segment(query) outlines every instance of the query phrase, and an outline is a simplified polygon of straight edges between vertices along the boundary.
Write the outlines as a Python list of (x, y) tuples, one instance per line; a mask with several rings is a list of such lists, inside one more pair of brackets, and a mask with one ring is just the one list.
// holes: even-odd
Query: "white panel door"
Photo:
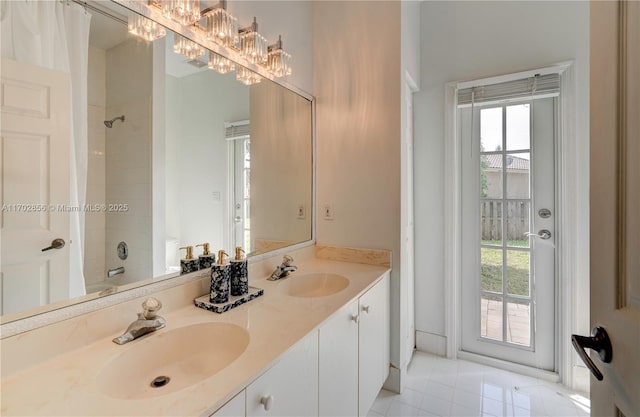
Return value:
[(281, 360), (246, 388), (246, 413), (247, 417), (258, 416), (289, 416), (293, 417), (318, 416), (318, 332), (314, 331), (299, 342), (282, 356)]
[[(1, 314), (5, 315), (68, 298), (69, 248), (69, 214), (55, 208), (57, 204), (68, 205), (70, 181), (69, 175), (70, 127), (70, 80), (68, 74), (2, 59), (0, 175), (1, 223)], [(42, 252), (43, 248), (50, 246), (54, 239), (65, 239), (65, 247)]]
[(591, 294), (590, 319), (593, 326), (602, 326), (608, 334), (612, 348), (610, 363), (603, 363), (595, 352), (591, 350), (591, 359), (602, 374), (602, 380), (591, 377), (591, 416), (640, 416), (640, 189), (640, 57), (640, 1), (615, 2), (591, 2), (590, 89), (590, 267)]
[(358, 415), (366, 417), (389, 373), (390, 343), (390, 282), (389, 273), (386, 273), (384, 278), (359, 298), (360, 321), (359, 326), (359, 357), (358, 361), (359, 377), (359, 398)]
[(334, 314), (334, 316), (319, 329), (319, 416), (354, 416), (358, 414), (358, 301), (355, 300)]

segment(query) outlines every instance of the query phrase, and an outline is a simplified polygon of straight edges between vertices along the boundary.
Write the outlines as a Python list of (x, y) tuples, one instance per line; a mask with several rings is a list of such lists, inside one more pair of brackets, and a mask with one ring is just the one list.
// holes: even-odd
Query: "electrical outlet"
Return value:
[(325, 204), (323, 210), (323, 216), (325, 220), (333, 220), (334, 218), (334, 213), (333, 206), (330, 204)]
[(306, 215), (305, 211), (306, 213), (305, 207), (303, 204), (299, 204), (298, 206), (297, 213), (297, 219), (305, 219)]
[(214, 201), (220, 201), (221, 199), (221, 195), (220, 191), (213, 191), (212, 193), (212, 197)]

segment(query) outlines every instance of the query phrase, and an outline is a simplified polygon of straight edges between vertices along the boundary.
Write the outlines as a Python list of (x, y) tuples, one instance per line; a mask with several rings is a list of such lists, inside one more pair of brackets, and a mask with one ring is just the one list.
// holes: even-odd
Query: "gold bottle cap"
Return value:
[(225, 256), (229, 256), (224, 250), (220, 250), (218, 251), (218, 255), (217, 264), (220, 265), (225, 265)]
[(184, 259), (187, 260), (192, 260), (193, 258), (193, 246), (188, 246), (184, 247), (180, 247), (179, 249), (186, 249), (186, 255)]
[(235, 260), (244, 260), (244, 258), (243, 254), (245, 254), (245, 251), (239, 246), (235, 248)]
[(195, 246), (198, 247), (203, 246), (203, 251), (202, 255), (206, 256), (211, 254), (210, 251), (210, 245), (208, 242), (201, 244)]

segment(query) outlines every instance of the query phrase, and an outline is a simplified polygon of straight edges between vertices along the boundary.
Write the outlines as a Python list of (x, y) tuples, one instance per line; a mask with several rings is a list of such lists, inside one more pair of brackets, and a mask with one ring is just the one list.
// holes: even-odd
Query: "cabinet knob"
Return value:
[(369, 305), (363, 305), (361, 308), (363, 312), (369, 313), (370, 307)]
[(355, 322), (356, 323), (358, 323), (359, 319), (359, 315), (352, 315), (351, 318), (351, 320)]
[(269, 411), (271, 408), (273, 404), (274, 399), (273, 396), (269, 395), (270, 396), (263, 396), (260, 401), (260, 402), (263, 406), (265, 411)]

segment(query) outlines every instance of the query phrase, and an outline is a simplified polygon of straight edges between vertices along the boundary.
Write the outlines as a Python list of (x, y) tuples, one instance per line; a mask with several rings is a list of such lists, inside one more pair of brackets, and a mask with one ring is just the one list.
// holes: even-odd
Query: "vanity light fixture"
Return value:
[(202, 11), (202, 15), (206, 18), (206, 30), (207, 39), (211, 40), (223, 46), (230, 46), (235, 47), (239, 41), (238, 29), (239, 30), (238, 20), (227, 11), (227, 0), (221, 0), (218, 4)]
[(268, 42), (262, 35), (258, 33), (258, 27), (256, 18), (254, 17), (253, 23), (248, 27), (240, 29), (239, 33), (240, 41), (240, 53), (247, 61), (253, 64), (263, 64), (267, 62), (267, 56)]
[(201, 18), (201, 14), (199, 0), (163, 0), (160, 2), (162, 9), (162, 13), (167, 17), (183, 25), (190, 25), (198, 22)]
[(161, 25), (141, 15), (134, 14), (128, 18), (128, 32), (148, 41), (152, 41), (164, 37), (166, 33), (165, 28)]
[(282, 45), (282, 39), (280, 35), (278, 40), (275, 44), (268, 46), (268, 54), (267, 69), (276, 77), (281, 77), (289, 75), (292, 73), (292, 69), (290, 65), (291, 55), (283, 50)]
[(178, 34), (174, 34), (174, 52), (179, 53), (190, 59), (195, 59), (205, 54), (205, 50), (202, 46), (197, 43), (190, 40)]
[[(227, 11), (227, 0), (218, 0), (218, 3), (201, 11), (199, 0), (146, 0), (149, 7), (159, 8), (164, 16), (185, 25), (190, 25), (192, 30), (201, 33), (209, 41), (238, 52), (241, 58), (237, 59), (238, 65), (229, 59), (212, 51), (209, 53), (208, 67), (223, 74), (238, 68), (237, 79), (247, 85), (251, 85), (261, 81), (262, 76), (242, 65), (258, 65), (274, 77), (283, 77), (292, 74), (291, 55), (283, 49), (281, 35), (274, 44), (269, 45), (267, 39), (258, 32), (258, 26), (256, 16), (250, 26), (238, 29), (238, 20)], [(146, 18), (139, 16), (129, 22), (130, 32), (149, 40), (154, 40), (164, 35), (164, 27), (154, 22), (145, 22)], [(174, 40), (174, 51), (183, 55), (192, 60), (204, 55), (205, 51), (204, 47), (176, 33)], [(206, 21), (205, 27), (199, 23), (203, 17)], [(262, 69), (258, 70), (266, 76)]]
[(252, 71), (244, 67), (239, 65), (237, 70), (236, 79), (237, 80), (248, 86), (259, 83), (263, 79), (259, 74)]
[(212, 51), (209, 51), (208, 69), (209, 68), (221, 74), (225, 74), (234, 70), (236, 66), (234, 62)]

